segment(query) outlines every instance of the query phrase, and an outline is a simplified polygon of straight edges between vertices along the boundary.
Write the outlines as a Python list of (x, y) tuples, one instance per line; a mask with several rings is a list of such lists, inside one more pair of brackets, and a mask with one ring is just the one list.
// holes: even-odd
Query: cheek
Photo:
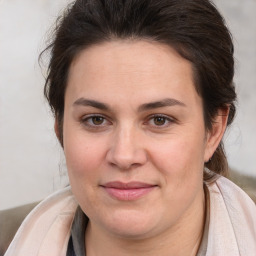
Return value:
[(151, 158), (154, 165), (161, 174), (162, 193), (161, 197), (166, 207), (164, 211), (169, 213), (166, 217), (169, 221), (178, 220), (181, 215), (185, 212), (194, 201), (198, 194), (202, 191), (203, 183), (203, 172), (202, 170), (203, 166), (202, 147), (195, 148), (193, 147), (194, 141), (182, 140), (174, 139), (169, 143), (158, 143), (154, 150), (151, 151)]
[(90, 217), (92, 209), (97, 209), (100, 205), (100, 201), (97, 197), (98, 186), (99, 178), (103, 175), (104, 171), (106, 148), (107, 142), (102, 138), (97, 138), (93, 136), (85, 136), (84, 132), (77, 131), (72, 133), (72, 136), (67, 136), (68, 134), (66, 132), (64, 139), (65, 144), (64, 149), (69, 178), (72, 191), (78, 201), (84, 212)]
[(103, 147), (96, 140), (88, 138), (85, 138), (84, 134), (77, 132), (71, 136), (67, 136), (68, 128), (64, 137), (64, 150), (70, 183), (72, 191), (80, 205), (83, 209), (83, 211), (90, 215), (91, 207), (92, 206), (97, 209), (99, 206), (99, 201), (96, 195), (96, 192), (98, 188), (98, 182), (101, 171), (102, 159), (104, 159)]
[(164, 182), (171, 185), (171, 189), (183, 188), (185, 186), (191, 186), (198, 185), (202, 180), (203, 169), (204, 163), (204, 142), (201, 136), (197, 139), (189, 137), (182, 137), (182, 139), (178, 139), (178, 135), (177, 138), (170, 140), (169, 144), (166, 141), (161, 143), (155, 144), (155, 146), (151, 148), (151, 158), (153, 163), (157, 168), (162, 173), (165, 180)]
[(204, 154), (204, 147), (201, 142), (195, 145), (198, 145), (193, 147), (194, 143), (190, 144), (189, 141), (184, 141), (174, 140), (169, 143), (159, 143), (153, 147), (152, 147), (150, 155), (156, 165), (161, 166), (166, 170), (169, 170), (173, 172), (180, 172), (180, 170), (185, 170), (188, 168), (193, 168), (193, 166), (203, 166), (204, 160), (203, 162)]
[(71, 137), (69, 132), (68, 128), (64, 136), (64, 150), (68, 171), (74, 176), (86, 176), (92, 174), (101, 165), (104, 158), (105, 153), (104, 142), (100, 141), (93, 137), (85, 136), (83, 132), (79, 131), (73, 132)]

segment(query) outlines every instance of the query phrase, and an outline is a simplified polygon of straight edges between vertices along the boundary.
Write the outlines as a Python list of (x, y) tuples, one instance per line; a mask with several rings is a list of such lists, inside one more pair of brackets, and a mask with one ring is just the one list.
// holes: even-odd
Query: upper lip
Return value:
[(102, 185), (102, 186), (107, 188), (124, 189), (132, 189), (147, 188), (157, 186), (155, 185), (142, 182), (139, 182), (135, 181), (126, 183), (119, 181), (112, 181), (114, 182), (109, 182)]

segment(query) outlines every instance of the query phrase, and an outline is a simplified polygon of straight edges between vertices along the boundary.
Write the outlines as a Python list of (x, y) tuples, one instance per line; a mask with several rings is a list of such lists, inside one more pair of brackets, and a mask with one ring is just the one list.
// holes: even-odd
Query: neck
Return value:
[(125, 238), (107, 233), (99, 227), (91, 222), (89, 222), (86, 230), (85, 242), (86, 246), (86, 256), (98, 256), (102, 255), (109, 256), (117, 255), (122, 256), (134, 255), (139, 256), (150, 256), (156, 255), (167, 256), (171, 255), (180, 256), (194, 256), (196, 255), (200, 245), (203, 233), (205, 217), (205, 203), (204, 194), (202, 191), (202, 196), (189, 211), (176, 225), (159, 234), (149, 237), (137, 239)]

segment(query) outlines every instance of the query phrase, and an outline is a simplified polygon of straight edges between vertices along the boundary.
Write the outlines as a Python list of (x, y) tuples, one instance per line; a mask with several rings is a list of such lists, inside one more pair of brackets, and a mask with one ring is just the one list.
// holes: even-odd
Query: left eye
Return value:
[(170, 118), (165, 116), (158, 115), (154, 115), (156, 116), (151, 117), (148, 122), (149, 122), (150, 125), (159, 127), (163, 127), (167, 126), (172, 122), (174, 121)]
[(154, 124), (158, 126), (161, 126), (165, 124), (167, 120), (165, 119), (167, 118), (163, 117), (159, 116), (160, 117), (154, 117), (153, 120)]
[(95, 116), (90, 118), (92, 123), (95, 125), (99, 125), (103, 124), (105, 119), (103, 117), (99, 116)]

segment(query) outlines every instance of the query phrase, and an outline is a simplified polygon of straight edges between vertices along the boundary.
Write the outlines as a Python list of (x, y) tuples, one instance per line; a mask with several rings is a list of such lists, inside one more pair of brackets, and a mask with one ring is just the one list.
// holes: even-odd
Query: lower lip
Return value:
[(152, 191), (155, 187), (156, 186), (151, 186), (153, 187), (134, 188), (130, 189), (123, 189), (104, 187), (104, 188), (109, 195), (113, 198), (118, 200), (127, 201), (131, 201), (136, 200), (144, 196)]

